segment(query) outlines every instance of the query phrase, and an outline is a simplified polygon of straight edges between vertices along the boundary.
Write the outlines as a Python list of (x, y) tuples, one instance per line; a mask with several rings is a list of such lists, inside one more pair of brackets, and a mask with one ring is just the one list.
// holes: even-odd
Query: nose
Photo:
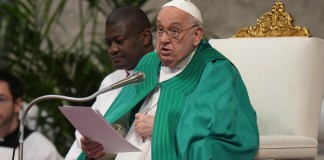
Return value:
[(117, 45), (113, 42), (109, 48), (108, 47), (108, 52), (112, 55), (113, 55), (119, 52), (119, 50), (118, 45)]
[(162, 35), (158, 38), (161, 43), (163, 43), (170, 42), (170, 38), (166, 31), (162, 32)]

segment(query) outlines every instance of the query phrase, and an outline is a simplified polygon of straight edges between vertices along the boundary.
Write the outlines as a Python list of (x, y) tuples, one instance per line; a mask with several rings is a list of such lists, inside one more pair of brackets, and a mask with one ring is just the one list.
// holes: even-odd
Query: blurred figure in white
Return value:
[[(19, 131), (19, 126), (20, 122), (18, 118), (22, 106), (23, 88), (23, 84), (19, 78), (10, 73), (6, 71), (0, 71), (0, 154), (0, 160), (8, 160), (12, 159), (13, 153), (13, 149), (16, 149), (15, 155), (15, 159), (18, 159), (18, 147), (19, 143), (18, 139)], [(24, 145), (23, 156), (24, 160), (61, 160), (63, 159), (56, 149), (54, 145), (44, 136), (41, 133), (31, 130), (25, 126), (24, 131)]]

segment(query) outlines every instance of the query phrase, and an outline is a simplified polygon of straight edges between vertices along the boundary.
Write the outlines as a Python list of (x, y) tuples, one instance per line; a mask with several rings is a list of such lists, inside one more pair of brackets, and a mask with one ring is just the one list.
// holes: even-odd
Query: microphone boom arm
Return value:
[(110, 91), (114, 89), (122, 87), (129, 84), (137, 83), (142, 81), (146, 78), (145, 77), (144, 73), (140, 72), (137, 72), (133, 74), (124, 79), (117, 82), (111, 85), (99, 90), (93, 94), (87, 97), (81, 98), (70, 97), (66, 96), (58, 95), (47, 95), (39, 97), (35, 99), (27, 105), (26, 110), (25, 110), (21, 119), (20, 126), (19, 146), (19, 151), (18, 158), (19, 160), (23, 160), (23, 155), (24, 127), (24, 122), (26, 118), (28, 112), (32, 106), (44, 100), (57, 99), (65, 100), (75, 102), (84, 102), (89, 101), (95, 98), (99, 95), (106, 92)]

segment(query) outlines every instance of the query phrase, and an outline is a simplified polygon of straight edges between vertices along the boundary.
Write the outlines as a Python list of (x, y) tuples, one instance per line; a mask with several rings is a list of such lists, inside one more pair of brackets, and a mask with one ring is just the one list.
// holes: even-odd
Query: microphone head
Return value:
[(114, 89), (125, 86), (125, 85), (137, 83), (142, 82), (144, 79), (145, 81), (145, 74), (142, 72), (136, 72), (132, 74), (124, 79), (120, 81), (115, 83), (116, 84), (111, 85), (112, 89)]
[(140, 82), (144, 80), (146, 79), (144, 78), (146, 78), (144, 73), (142, 72), (136, 72), (129, 76), (129, 78), (130, 78), (134, 77), (134, 81), (137, 81), (133, 83), (137, 83)]

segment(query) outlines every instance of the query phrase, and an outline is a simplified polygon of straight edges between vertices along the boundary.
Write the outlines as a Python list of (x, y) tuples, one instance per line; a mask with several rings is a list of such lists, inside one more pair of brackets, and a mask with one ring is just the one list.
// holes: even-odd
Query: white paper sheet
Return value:
[(101, 143), (103, 145), (105, 153), (109, 153), (130, 152), (135, 152), (142, 151), (131, 144), (126, 140), (109, 124), (99, 112), (97, 112), (90, 107), (80, 107), (64, 106), (59, 108), (61, 111), (70, 122), (82, 135), (87, 137), (94, 141)]

